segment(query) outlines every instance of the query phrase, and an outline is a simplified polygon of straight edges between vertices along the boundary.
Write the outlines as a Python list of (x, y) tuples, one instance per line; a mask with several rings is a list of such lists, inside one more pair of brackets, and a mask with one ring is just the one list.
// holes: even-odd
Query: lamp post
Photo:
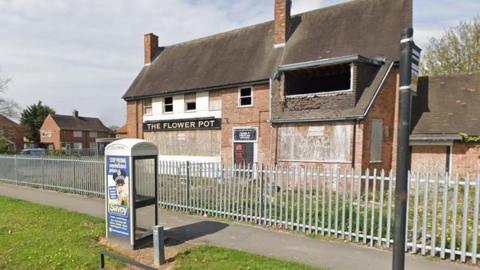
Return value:
[(420, 55), (420, 50), (415, 44), (413, 40), (413, 28), (406, 28), (401, 35), (400, 75), (399, 113), (397, 160), (395, 195), (394, 241), (392, 265), (392, 270), (405, 270), (406, 222), (408, 190), (408, 173), (410, 161), (410, 145), (409, 145), (411, 114), (411, 104), (412, 92), (416, 92), (416, 86), (418, 75), (418, 67)]

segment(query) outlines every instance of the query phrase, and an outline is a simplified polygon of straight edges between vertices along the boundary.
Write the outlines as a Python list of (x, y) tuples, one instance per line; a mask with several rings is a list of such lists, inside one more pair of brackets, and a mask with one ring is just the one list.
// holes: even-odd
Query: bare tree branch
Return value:
[(12, 117), (14, 118), (18, 117), (20, 108), (18, 104), (14, 101), (10, 99), (8, 99), (3, 96), (6, 90), (7, 90), (8, 84), (11, 80), (12, 79), (0, 77), (0, 114), (6, 116)]

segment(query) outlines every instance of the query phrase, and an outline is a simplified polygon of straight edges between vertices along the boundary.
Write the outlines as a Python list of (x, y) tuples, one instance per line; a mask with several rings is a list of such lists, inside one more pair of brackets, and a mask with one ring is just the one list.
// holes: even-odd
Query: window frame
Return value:
[[(152, 115), (153, 113), (153, 99), (151, 98), (147, 98), (149, 99), (144, 99), (143, 102), (143, 114), (146, 115)], [(148, 100), (150, 104), (147, 106), (146, 104)], [(149, 110), (149, 112), (146, 111)]]
[[(89, 138), (97, 138), (98, 136), (98, 132), (96, 131), (89, 131)], [(94, 134), (94, 136), (91, 135)]]
[[(172, 114), (174, 111), (174, 101), (173, 96), (167, 96), (169, 97), (164, 97), (163, 100), (163, 113), (168, 114)], [(171, 103), (168, 103), (167, 105), (166, 100), (169, 98), (171, 98)], [(166, 108), (167, 106), (171, 106), (171, 111), (167, 111)]]
[[(252, 86), (248, 86), (246, 87), (240, 87), (238, 90), (238, 103), (237, 105), (239, 108), (252, 107), (254, 106), (253, 89), (253, 87)], [(243, 105), (241, 104), (242, 98), (247, 98), (249, 97), (251, 101), (250, 104), (246, 105)], [(250, 91), (250, 96), (242, 96), (241, 93), (243, 89), (249, 89)]]
[[(73, 138), (83, 138), (83, 131), (79, 130), (74, 130), (73, 133)], [(77, 134), (80, 133), (80, 136), (75, 135)]]
[[(184, 111), (187, 112), (193, 112), (197, 111), (197, 94), (195, 93), (191, 93), (189, 94), (185, 94), (184, 97)], [(193, 103), (195, 107), (195, 109), (188, 109), (188, 104), (192, 104)], [(188, 97), (188, 98), (186, 97), (190, 95), (195, 97)], [(173, 100), (172, 103), (173, 105)]]

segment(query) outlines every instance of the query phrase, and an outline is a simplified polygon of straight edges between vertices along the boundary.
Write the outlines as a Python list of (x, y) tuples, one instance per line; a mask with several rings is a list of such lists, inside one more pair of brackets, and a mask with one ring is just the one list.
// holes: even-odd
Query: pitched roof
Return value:
[(369, 57), (383, 57), (394, 61), (399, 59), (399, 47), (400, 33), (403, 29), (412, 25), (412, 0), (357, 0), (307, 12), (291, 17), (291, 34), (284, 48), (273, 48), (273, 21), (263, 23), (211, 36), (165, 47), (151, 64), (143, 68), (123, 97), (128, 100), (143, 97), (164, 95), (168, 93), (195, 91), (204, 89), (219, 88), (245, 83), (268, 81), (277, 66), (307, 61), (357, 54)]
[(62, 115), (56, 114), (51, 116), (60, 128), (64, 130), (79, 130), (88, 131), (109, 132), (113, 132), (103, 124), (100, 119), (96, 118), (79, 116), (80, 117), (76, 117), (68, 115)]
[(412, 136), (427, 135), (452, 135), (461, 133), (465, 133), (469, 135), (480, 135), (480, 73), (472, 73), (463, 75), (430, 77), (422, 77), (419, 79), (418, 92), (418, 96), (413, 98), (412, 109)]
[(22, 128), (22, 126), (5, 116), (4, 115), (0, 115), (0, 126), (6, 126), (16, 128)]

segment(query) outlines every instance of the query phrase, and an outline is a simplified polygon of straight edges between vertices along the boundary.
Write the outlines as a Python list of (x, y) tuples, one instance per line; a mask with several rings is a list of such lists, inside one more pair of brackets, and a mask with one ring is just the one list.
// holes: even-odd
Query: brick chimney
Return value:
[(145, 34), (144, 39), (144, 63), (145, 65), (149, 65), (152, 63), (159, 48), (158, 45), (158, 36), (152, 33), (148, 33), (150, 34)]
[(275, 0), (274, 21), (274, 47), (283, 47), (287, 41), (288, 37), (289, 30), (289, 26), (291, 15), (291, 0)]
[(79, 117), (79, 113), (78, 110), (74, 110), (72, 114), (74, 116), (72, 117), (78, 118)]

